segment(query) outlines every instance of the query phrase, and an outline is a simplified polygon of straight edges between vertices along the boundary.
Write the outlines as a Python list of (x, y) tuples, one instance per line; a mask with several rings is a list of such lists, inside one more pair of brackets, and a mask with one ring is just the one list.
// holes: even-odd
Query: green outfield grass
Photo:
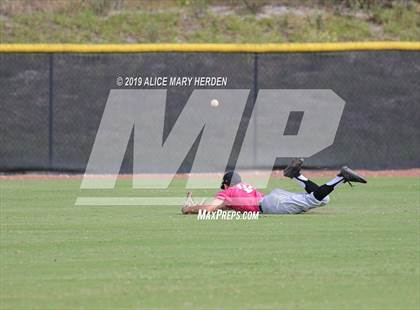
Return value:
[[(76, 196), (84, 193), (79, 190), (80, 181), (74, 180), (34, 181), (1, 181), (1, 266), (0, 309), (114, 309), (137, 308), (172, 309), (381, 309), (419, 309), (419, 296), (419, 178), (385, 178), (372, 178), (367, 186), (359, 185), (354, 188), (344, 186), (335, 192), (329, 205), (303, 215), (285, 216), (262, 216), (256, 221), (197, 221), (196, 216), (182, 216), (177, 207), (74, 207)], [(116, 192), (120, 195), (133, 195), (130, 181), (120, 181)], [(271, 184), (290, 190), (300, 191), (298, 186), (288, 180), (280, 180)], [(180, 183), (172, 192), (184, 193)]]

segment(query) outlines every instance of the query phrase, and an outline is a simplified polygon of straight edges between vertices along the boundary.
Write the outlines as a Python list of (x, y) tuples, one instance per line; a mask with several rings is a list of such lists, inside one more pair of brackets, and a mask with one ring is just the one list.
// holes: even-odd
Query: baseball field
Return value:
[[(202, 309), (419, 309), (419, 263), (419, 209), (420, 181), (418, 177), (383, 176), (369, 178), (368, 185), (343, 186), (334, 192), (329, 205), (301, 215), (277, 216), (261, 215), (259, 219), (251, 221), (237, 220), (198, 221), (196, 216), (181, 215), (179, 208), (174, 206), (114, 207), (74, 206), (75, 200), (80, 194), (80, 180), (71, 178), (47, 179), (1, 179), (1, 272), (0, 309), (103, 309), (107, 308)], [(116, 190), (111, 193), (104, 191), (100, 195), (140, 195), (132, 189), (130, 180), (119, 180)], [(301, 191), (299, 187), (288, 179), (280, 178), (270, 182), (270, 188), (279, 187), (293, 191)], [(149, 195), (184, 195), (184, 190), (180, 180), (170, 190), (142, 193)], [(197, 195), (210, 195), (210, 192), (196, 191)], [(317, 178), (321, 182), (327, 178)]]

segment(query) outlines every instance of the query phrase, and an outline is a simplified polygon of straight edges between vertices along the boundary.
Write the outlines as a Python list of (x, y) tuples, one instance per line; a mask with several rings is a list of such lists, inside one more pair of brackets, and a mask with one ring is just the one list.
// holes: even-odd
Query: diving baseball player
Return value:
[(303, 162), (302, 159), (295, 159), (287, 166), (283, 172), (284, 176), (294, 179), (305, 189), (306, 193), (292, 193), (279, 188), (274, 190), (269, 194), (265, 196), (251, 185), (243, 182), (238, 173), (231, 171), (226, 173), (223, 177), (221, 188), (222, 189), (210, 203), (206, 204), (194, 204), (189, 192), (188, 202), (182, 209), (182, 214), (193, 214), (197, 213), (201, 210), (209, 212), (213, 212), (219, 210), (232, 210), (240, 212), (259, 212), (265, 214), (298, 214), (325, 205), (329, 202), (329, 194), (342, 184), (348, 182), (351, 186), (351, 182), (367, 183), (367, 181), (347, 167), (343, 167), (335, 178), (325, 184), (319, 186), (315, 183), (304, 176), (300, 173)]

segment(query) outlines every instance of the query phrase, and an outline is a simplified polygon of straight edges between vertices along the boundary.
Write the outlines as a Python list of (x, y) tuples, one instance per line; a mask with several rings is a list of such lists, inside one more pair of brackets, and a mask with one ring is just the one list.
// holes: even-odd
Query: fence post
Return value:
[(254, 65), (253, 90), (253, 107), (251, 116), (253, 119), (254, 124), (253, 143), (253, 162), (252, 164), (254, 168), (255, 169), (257, 162), (257, 119), (258, 115), (257, 114), (257, 110), (255, 105), (258, 93), (258, 53), (254, 53)]
[(52, 169), (53, 163), (53, 94), (53, 80), (54, 76), (53, 73), (54, 59), (54, 55), (53, 53), (49, 53), (49, 92), (48, 125), (48, 151), (49, 165), (49, 169)]

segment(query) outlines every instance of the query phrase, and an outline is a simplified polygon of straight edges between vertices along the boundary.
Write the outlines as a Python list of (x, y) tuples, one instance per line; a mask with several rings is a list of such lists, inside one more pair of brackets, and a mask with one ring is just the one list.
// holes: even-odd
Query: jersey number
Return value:
[(250, 193), (253, 191), (253, 187), (251, 185), (243, 184), (238, 184), (237, 187), (242, 190), (249, 194)]

